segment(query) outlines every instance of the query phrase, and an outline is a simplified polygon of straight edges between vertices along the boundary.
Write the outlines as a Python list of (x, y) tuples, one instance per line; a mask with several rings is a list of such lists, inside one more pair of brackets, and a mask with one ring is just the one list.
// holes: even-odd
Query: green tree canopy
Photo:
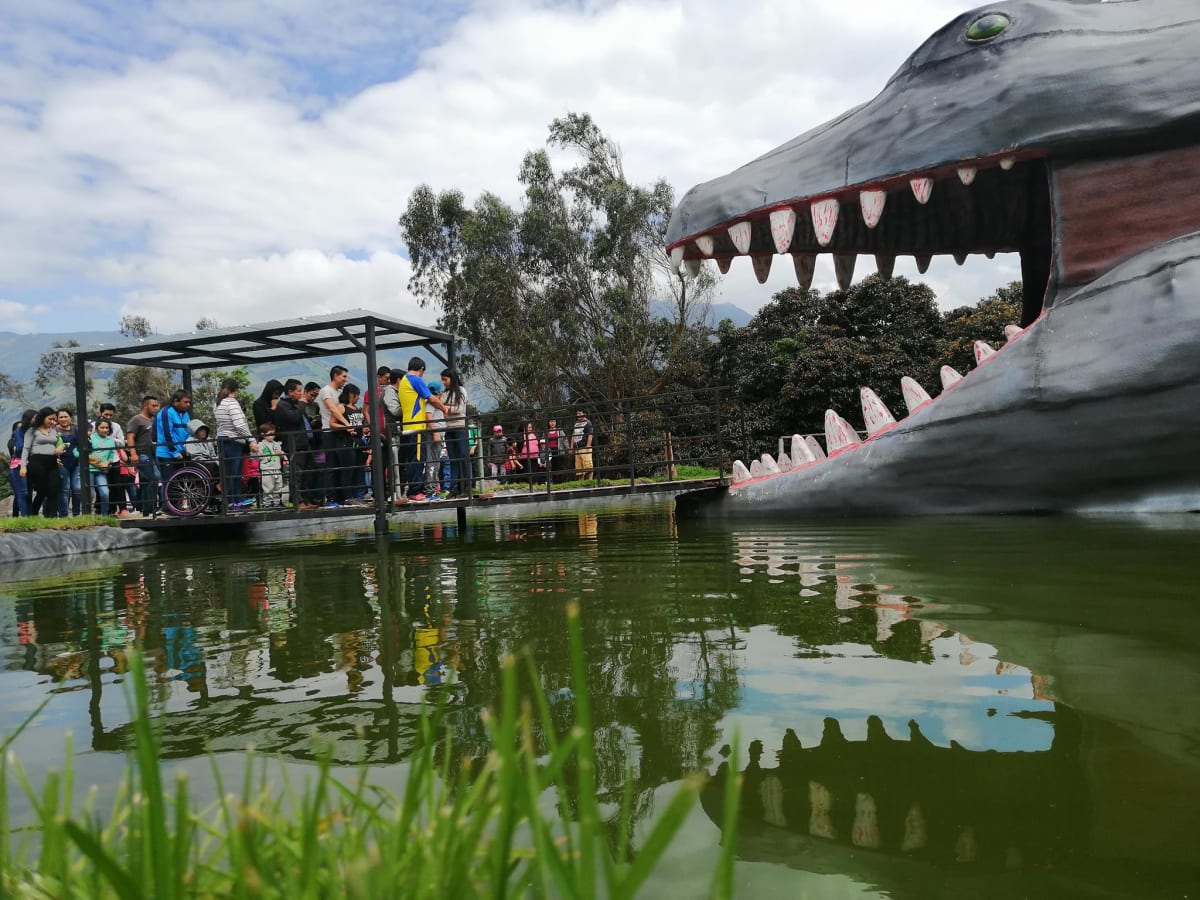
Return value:
[(846, 290), (827, 293), (791, 289), (779, 293), (741, 330), (722, 322), (709, 353), (711, 380), (732, 386), (742, 405), (751, 446), (759, 446), (791, 433), (821, 433), (824, 428), (824, 411), (830, 407), (856, 425), (861, 423), (860, 387), (871, 387), (898, 418), (906, 413), (899, 379), (911, 375), (934, 397), (940, 390), (939, 367), (948, 363), (964, 373), (974, 366), (973, 341), (983, 339), (998, 347), (1004, 343), (1004, 325), (1020, 320), (1021, 284), (1011, 284), (975, 305), (940, 313), (930, 287), (899, 277), (885, 281), (873, 275)]
[[(460, 336), (474, 353), (464, 356), (464, 368), (473, 368), (520, 404), (550, 406), (573, 400), (607, 400), (618, 405), (623, 397), (658, 391), (666, 382), (688, 343), (686, 333), (698, 319), (697, 308), (712, 289), (711, 273), (689, 282), (669, 270), (664, 253), (665, 228), (675, 201), (671, 187), (661, 179), (648, 186), (633, 185), (624, 174), (620, 149), (587, 115), (571, 114), (551, 122), (547, 147), (527, 153), (518, 174), (524, 192), (522, 205), (515, 209), (493, 193), (484, 193), (469, 207), (461, 191), (450, 189), (439, 194), (425, 184), (415, 189), (399, 222), (415, 271), (408, 285), (421, 303), (440, 308), (440, 326)], [(579, 163), (558, 174), (551, 163), (551, 149), (569, 150)], [(670, 301), (671, 321), (657, 320), (650, 307), (654, 300)]]

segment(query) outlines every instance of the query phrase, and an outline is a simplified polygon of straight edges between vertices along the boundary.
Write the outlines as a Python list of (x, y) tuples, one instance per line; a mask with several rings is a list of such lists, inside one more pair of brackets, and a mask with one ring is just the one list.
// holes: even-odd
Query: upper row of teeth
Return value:
[[(841, 202), (836, 196), (810, 202), (809, 211), (817, 243), (822, 247), (830, 245), (839, 218)], [(769, 218), (771, 231), (777, 254), (788, 254), (797, 222), (797, 210), (791, 206), (770, 211)], [(859, 192), (859, 204), (865, 226), (871, 230), (879, 223), (887, 201), (887, 192), (883, 190), (864, 190)], [(739, 255), (749, 254), (752, 234), (752, 222), (745, 220), (729, 225), (727, 233)], [(811, 283), (816, 254), (794, 253), (796, 273), (802, 290), (807, 290)], [(682, 265), (693, 278), (700, 270), (701, 258), (685, 259), (685, 244), (680, 244), (669, 251), (672, 268), (678, 272)], [(856, 254), (838, 254), (834, 253), (839, 285), (845, 289), (851, 282)], [(923, 205), (931, 199), (934, 180), (929, 177), (909, 178), (909, 185), (917, 202)], [(754, 255), (752, 260), (758, 282), (765, 283), (773, 260), (771, 255)], [(703, 258), (712, 258), (715, 250), (715, 238), (711, 233), (694, 238), (694, 244)], [(963, 166), (956, 169), (960, 182), (969, 186), (974, 182), (978, 169), (973, 166)], [(895, 255), (877, 254), (879, 274), (890, 277)], [(926, 254), (917, 256), (918, 269), (922, 274), (927, 270), (931, 256)], [(1003, 171), (1012, 170), (1015, 158), (1005, 157), (998, 162)], [(722, 272), (728, 271), (729, 259), (717, 259)], [(965, 253), (953, 255), (960, 266), (965, 260)]]

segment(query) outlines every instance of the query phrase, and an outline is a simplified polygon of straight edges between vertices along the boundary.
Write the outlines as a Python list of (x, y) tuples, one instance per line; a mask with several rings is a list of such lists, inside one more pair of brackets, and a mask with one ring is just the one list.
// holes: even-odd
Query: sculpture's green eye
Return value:
[(1010, 26), (1012, 21), (1010, 17), (1001, 13), (989, 13), (979, 17), (970, 23), (966, 29), (965, 36), (968, 41), (978, 42), (988, 40), (1002, 33)]

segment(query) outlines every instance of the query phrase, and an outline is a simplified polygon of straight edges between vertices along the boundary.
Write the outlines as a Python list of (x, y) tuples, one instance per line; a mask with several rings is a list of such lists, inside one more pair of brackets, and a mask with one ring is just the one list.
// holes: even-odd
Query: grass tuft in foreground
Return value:
[(104, 525), (115, 526), (119, 525), (119, 519), (113, 516), (89, 515), (67, 518), (47, 518), (40, 516), (25, 516), (14, 518), (10, 517), (0, 518), (0, 534), (9, 533), (25, 533), (48, 530), (73, 531)]
[[(631, 898), (645, 884), (696, 800), (703, 778), (686, 778), (634, 850), (607, 844), (595, 789), (591, 722), (578, 609), (569, 614), (576, 723), (564, 736), (557, 736), (546, 695), (537, 689), (531, 699), (519, 699), (516, 661), (506, 660), (501, 704), (488, 718), (492, 749), (485, 759), (454, 769), (441, 709), (421, 717), (422, 738), (410, 759), (406, 786), (401, 797), (371, 786), (365, 764), (347, 781), (335, 776), (327, 757), (304, 787), (295, 790), (286, 777), (268, 779), (266, 761), (249, 760), (240, 794), (227, 794), (214, 761), (220, 800), (202, 809), (194, 805), (183, 777), (170, 786), (162, 782), (157, 721), (151, 718), (145, 667), (139, 655), (131, 656), (131, 697), (136, 735), (128, 772), (107, 816), (96, 810), (94, 789), (76, 812), (71, 772), (49, 775), (39, 792), (7, 751), (21, 729), (0, 744), (0, 897), (162, 898), (209, 897), (317, 898), (326, 896), (429, 898), (536, 896)], [(28, 829), (15, 829), (7, 819), (10, 774), (36, 811), (36, 822)], [(712, 896), (730, 897), (733, 884), (733, 840), (727, 838), (714, 865)], [(577, 820), (568, 823), (544, 810), (568, 808), (568, 795), (578, 803)], [(733, 825), (737, 779), (730, 779), (726, 827)], [(540, 728), (546, 745), (535, 751), (534, 729)]]

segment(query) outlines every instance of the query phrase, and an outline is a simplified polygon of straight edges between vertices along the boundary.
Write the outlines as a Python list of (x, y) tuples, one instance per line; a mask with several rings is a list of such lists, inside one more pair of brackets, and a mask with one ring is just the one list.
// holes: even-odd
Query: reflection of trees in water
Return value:
[[(491, 747), (480, 712), (499, 701), (503, 658), (529, 651), (539, 683), (553, 703), (555, 728), (564, 735), (574, 722), (564, 600), (581, 601), (588, 683), (592, 696), (598, 791), (616, 806), (629, 779), (638, 816), (649, 814), (654, 788), (708, 765), (705, 755), (719, 740), (721, 721), (738, 702), (741, 631), (763, 625), (795, 638), (801, 655), (820, 654), (825, 646), (860, 642), (891, 658), (927, 662), (931, 635), (907, 614), (917, 601), (855, 578), (858, 559), (834, 556), (768, 539), (734, 537), (733, 565), (693, 565), (679, 541), (663, 542), (649, 552), (634, 552), (643, 526), (635, 517), (604, 522), (605, 540), (594, 540), (597, 521), (585, 515), (575, 535), (567, 525), (511, 527), (505, 535), (521, 535), (521, 553), (499, 552), (494, 545), (316, 545), (256, 558), (136, 562), (55, 594), (23, 601), (19, 618), (48, 648), (56, 642), (81, 656), (61, 678), (81, 680), (98, 653), (118, 657), (135, 638), (143, 642), (164, 700), (174, 679), (183, 686), (186, 711), (172, 712), (180, 726), (179, 753), (198, 752), (207, 735), (233, 741), (243, 728), (261, 742), (267, 729), (279, 733), (284, 752), (313, 729), (362, 729), (372, 753), (391, 760), (404, 753), (411, 712), (394, 700), (399, 691), (409, 701), (444, 695), (453, 701), (451, 752), (460, 759), (483, 757)], [(266, 691), (293, 684), (298, 689), (334, 671), (345, 672), (344, 695), (361, 695), (363, 716), (289, 692), (287, 704)], [(578, 797), (563, 797), (564, 815), (575, 816)], [(46, 671), (58, 653), (46, 651), (35, 668)], [(546, 737), (535, 732), (542, 753)]]

